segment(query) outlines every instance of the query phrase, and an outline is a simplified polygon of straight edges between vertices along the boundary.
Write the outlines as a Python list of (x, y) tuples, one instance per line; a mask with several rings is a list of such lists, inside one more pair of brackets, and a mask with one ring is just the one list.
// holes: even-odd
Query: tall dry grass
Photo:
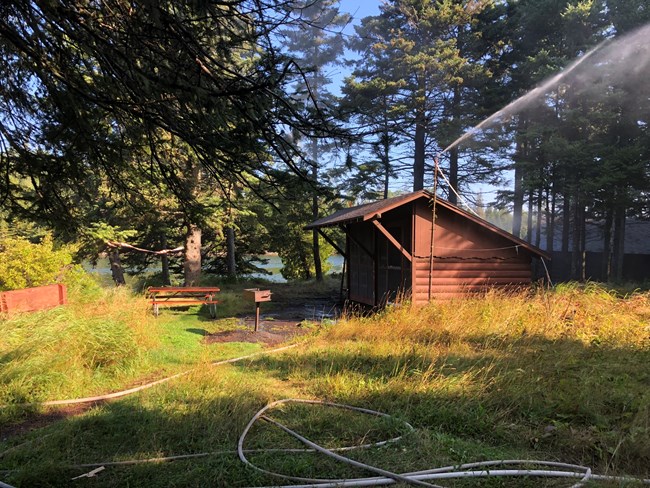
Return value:
[(101, 391), (119, 384), (126, 378), (134, 375), (146, 359), (145, 352), (158, 344), (158, 325), (152, 316), (144, 298), (132, 295), (129, 290), (92, 288), (79, 293), (71, 294), (68, 305), (47, 311), (21, 314), (0, 321), (0, 404), (22, 403), (85, 394), (92, 391)]
[(599, 344), (624, 347), (647, 347), (650, 343), (650, 293), (641, 293), (622, 298), (617, 297), (616, 293), (596, 284), (581, 286), (574, 284), (566, 284), (551, 290), (541, 289), (531, 292), (506, 293), (497, 291), (488, 292), (485, 296), (459, 298), (447, 301), (434, 301), (422, 308), (412, 308), (405, 304), (390, 307), (381, 313), (368, 317), (352, 317), (339, 327), (330, 330), (327, 337), (333, 340), (351, 340), (364, 339), (378, 341), (430, 343), (456, 341), (473, 338), (489, 338), (492, 342), (501, 338), (510, 340), (529, 336), (540, 336), (550, 340), (572, 339), (585, 344)]
[[(522, 448), (546, 451), (553, 457), (589, 465), (600, 469), (650, 474), (650, 293), (639, 293), (622, 298), (603, 287), (591, 284), (586, 286), (564, 285), (551, 290), (516, 293), (491, 292), (485, 296), (432, 303), (422, 308), (397, 306), (372, 317), (356, 317), (343, 322), (326, 333), (320, 355), (327, 374), (311, 376), (311, 389), (315, 394), (344, 400), (369, 402), (408, 412), (422, 426), (438, 429), (447, 434), (477, 436), (490, 444), (504, 443)], [(310, 370), (302, 364), (293, 373), (299, 377)]]
[[(0, 468), (20, 470), (5, 480), (29, 487), (43, 480), (55, 486), (64, 486), (83, 471), (61, 468), (67, 464), (225, 450), (232, 450), (246, 421), (267, 402), (288, 397), (317, 398), (379, 410), (411, 423), (417, 430), (397, 445), (356, 453), (361, 461), (399, 472), (479, 460), (526, 458), (564, 461), (591, 466), (597, 472), (650, 476), (650, 294), (638, 294), (621, 298), (599, 286), (569, 286), (518, 294), (491, 293), (485, 296), (431, 304), (421, 309), (397, 306), (371, 317), (352, 317), (324, 330), (314, 341), (276, 355), (268, 355), (217, 368), (198, 367), (189, 375), (139, 395), (100, 405), (82, 415), (49, 427), (33, 442), (0, 460)], [(252, 472), (231, 453), (170, 463), (112, 468), (91, 481), (94, 486), (267, 486), (278, 481)], [(384, 439), (401, 432), (399, 422), (387, 425), (332, 409), (305, 407), (273, 410), (272, 416), (331, 447), (362, 441)], [(269, 469), (306, 476), (356, 476), (355, 472), (310, 455), (271, 453), (255, 455), (255, 460)], [(116, 333), (125, 352), (142, 351), (148, 342), (146, 325), (132, 323), (150, 318), (129, 309), (125, 336)], [(253, 430), (246, 445), (250, 447), (295, 447), (285, 435), (260, 422)], [(105, 311), (90, 311), (81, 302), (72, 306), (90, 322), (114, 313), (114, 304), (123, 299), (126, 308), (132, 298), (119, 295), (105, 297)], [(159, 320), (156, 325), (175, 338), (174, 348), (185, 347), (178, 336), (197, 323), (181, 322), (174, 330)], [(485, 486), (539, 486), (539, 480), (518, 479), (509, 482), (485, 481)], [(469, 481), (448, 486), (475, 486)], [(567, 486), (564, 481), (543, 486)]]

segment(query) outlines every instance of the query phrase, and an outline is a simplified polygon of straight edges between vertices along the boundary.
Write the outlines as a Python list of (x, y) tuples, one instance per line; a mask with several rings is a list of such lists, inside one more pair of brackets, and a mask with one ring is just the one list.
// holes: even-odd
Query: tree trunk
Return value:
[(236, 251), (235, 232), (233, 227), (229, 226), (225, 228), (226, 237), (227, 271), (227, 275), (232, 278), (236, 278), (237, 274), (236, 265)]
[(453, 146), (449, 151), (450, 160), (449, 179), (450, 185), (452, 188), (449, 193), (449, 202), (456, 205), (458, 204), (457, 197), (455, 192), (458, 192), (458, 163), (459, 157), (458, 146)]
[(384, 172), (383, 199), (387, 199), (389, 190), (390, 168), (390, 141), (387, 129), (384, 135), (383, 148), (383, 160)]
[(571, 217), (570, 219), (571, 209), (571, 200), (568, 194), (565, 193), (563, 198), (562, 217), (562, 237), (561, 250), (564, 254), (569, 252), (570, 230), (570, 225)]
[(538, 196), (537, 200), (536, 211), (535, 235), (534, 242), (535, 246), (539, 247), (541, 242), (541, 234), (542, 212), (543, 190), (541, 187), (538, 192)]
[(571, 279), (578, 280), (582, 279), (582, 243), (583, 241), (581, 233), (582, 225), (582, 216), (580, 200), (577, 196), (573, 200), (573, 221), (572, 244), (571, 269)]
[(201, 242), (202, 232), (200, 228), (193, 224), (188, 224), (185, 244), (184, 265), (184, 286), (198, 286), (200, 282), (201, 272)]
[[(319, 235), (317, 230), (313, 228), (312, 233), (313, 253), (316, 281), (323, 281), (322, 265), (320, 255)], [(312, 216), (314, 221), (318, 219), (319, 213), (317, 189), (315, 189), (312, 198)], [(318, 170), (315, 161), (312, 171), (312, 175), (314, 179), (314, 183), (316, 184), (318, 176)], [(313, 146), (317, 146), (315, 142)]]
[(111, 270), (112, 278), (116, 286), (122, 286), (126, 284), (125, 282), (124, 273), (121, 263), (119, 249), (115, 248), (111, 248), (108, 253), (108, 256)]
[(554, 251), (555, 223), (556, 199), (556, 194), (554, 186), (552, 187), (550, 198), (550, 206), (549, 203), (548, 195), (547, 193), (546, 208), (546, 250), (550, 253)]
[(532, 243), (533, 233), (533, 200), (534, 190), (530, 189), (528, 196), (528, 206), (526, 238), (527, 243)]
[(624, 206), (619, 204), (616, 208), (614, 218), (613, 270), (614, 279), (617, 281), (623, 281), (623, 264), (625, 249), (624, 250), (625, 232), (625, 220), (626, 214)]
[(392, 126), (387, 116), (389, 109), (389, 104), (385, 95), (382, 99), (383, 115), (382, 124), (383, 122), (382, 133), (380, 141), (382, 149), (382, 162), (384, 174), (383, 189), (383, 200), (388, 198), (391, 165), (390, 160), (391, 139), (390, 135)]
[(522, 171), (520, 164), (515, 163), (514, 180), (513, 210), (512, 234), (517, 237), (521, 237), (521, 231), (523, 212), (523, 201), (524, 199)]
[[(319, 216), (318, 193), (319, 173), (319, 152), (318, 139), (314, 138), (312, 142), (311, 153), (312, 165), (312, 176), (314, 187), (312, 198), (312, 213), (313, 221), (317, 220)], [(313, 256), (316, 280), (320, 282), (323, 280), (322, 265), (320, 255), (319, 233), (315, 228), (312, 233)], [(321, 66), (317, 66), (316, 71), (312, 76), (310, 89), (316, 104), (319, 100), (319, 93), (320, 87), (318, 81), (318, 77), (321, 70)], [(320, 52), (319, 38), (314, 40), (314, 60), (318, 59)]]
[(413, 182), (413, 191), (418, 191), (424, 189), (425, 147), (425, 114), (423, 109), (418, 109), (416, 116), (414, 161), (413, 172), (414, 179)]
[(586, 281), (586, 211), (585, 206), (583, 201), (580, 208), (580, 217), (579, 221), (580, 229), (580, 235), (581, 239), (580, 248), (581, 259), (580, 264), (580, 281)]
[[(186, 236), (184, 250), (184, 261), (183, 265), (184, 273), (184, 287), (199, 286), (201, 274), (201, 246), (202, 230), (194, 221), (186, 221)], [(187, 164), (187, 168), (190, 173), (189, 187), (191, 195), (195, 198), (199, 195), (201, 178), (201, 168), (197, 161), (188, 160)]]
[[(171, 284), (169, 264), (169, 258), (167, 254), (163, 254), (161, 257), (162, 277), (162, 282), (164, 286), (168, 286)], [(167, 239), (165, 234), (161, 234), (161, 245), (162, 249), (167, 249)]]
[[(449, 174), (449, 179), (450, 185), (454, 190), (450, 189), (449, 198), (450, 203), (458, 204), (456, 194), (453, 190), (459, 192), (458, 186), (459, 154), (458, 146), (456, 145), (449, 150), (450, 161)], [(454, 126), (458, 124), (460, 99), (460, 90), (457, 84), (453, 89), (453, 97), (451, 110)], [(454, 132), (454, 136), (461, 135)]]
[(308, 260), (306, 255), (301, 251), (300, 256), (300, 260), (303, 270), (303, 275), (306, 280), (307, 280), (311, 279), (311, 272)]
[[(512, 234), (521, 238), (521, 230), (523, 213), (524, 191), (523, 185), (524, 173), (523, 163), (527, 155), (527, 146), (525, 141), (520, 134), (517, 143), (517, 148), (514, 160), (514, 179), (513, 212), (513, 221)], [(527, 126), (527, 120), (522, 116), (519, 121), (518, 133), (525, 133)]]
[(611, 244), (613, 217), (613, 209), (609, 206), (606, 211), (603, 232), (603, 252), (602, 256), (601, 279), (606, 282), (610, 281), (611, 275), (611, 261), (612, 245)]

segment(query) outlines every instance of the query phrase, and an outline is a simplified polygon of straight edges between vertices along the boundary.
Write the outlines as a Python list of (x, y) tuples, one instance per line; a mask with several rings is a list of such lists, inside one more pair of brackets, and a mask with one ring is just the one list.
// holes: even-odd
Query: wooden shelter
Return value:
[(328, 242), (335, 244), (323, 229), (339, 226), (347, 236), (345, 250), (337, 248), (346, 258), (348, 299), (373, 306), (394, 300), (398, 293), (410, 293), (413, 304), (423, 304), (434, 298), (449, 298), (463, 294), (484, 291), (491, 287), (515, 287), (530, 284), (532, 258), (551, 259), (545, 252), (484, 220), (463, 210), (425, 190), (407, 194), (342, 210), (309, 224), (305, 229), (317, 229)]

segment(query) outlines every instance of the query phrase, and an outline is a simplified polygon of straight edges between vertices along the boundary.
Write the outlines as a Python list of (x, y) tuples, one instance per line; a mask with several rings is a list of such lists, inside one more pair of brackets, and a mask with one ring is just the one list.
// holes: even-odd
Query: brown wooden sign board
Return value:
[(15, 313), (36, 311), (50, 309), (67, 303), (67, 290), (65, 285), (61, 284), (53, 284), (44, 286), (28, 288), (24, 289), (0, 292), (0, 313), (4, 313), (11, 314)]

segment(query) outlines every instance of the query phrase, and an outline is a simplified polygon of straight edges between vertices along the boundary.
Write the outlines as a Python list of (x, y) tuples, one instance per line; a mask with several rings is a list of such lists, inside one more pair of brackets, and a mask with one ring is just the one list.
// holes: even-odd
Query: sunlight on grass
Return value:
[[(71, 296), (69, 305), (51, 310), (30, 314), (22, 314), (7, 320), (0, 320), (0, 366), (0, 404), (8, 404), (87, 396), (118, 389), (144, 377), (178, 372), (209, 361), (247, 354), (259, 349), (259, 345), (242, 343), (208, 347), (202, 343), (204, 335), (220, 330), (220, 326), (213, 321), (206, 321), (194, 311), (177, 312), (167, 311), (158, 319), (152, 315), (150, 306), (144, 297), (131, 294), (126, 288), (116, 289), (91, 289), (82, 294)], [(0, 419), (5, 415), (0, 410)]]
[[(106, 297), (102, 312), (80, 313), (75, 306), (4, 322), (2, 381), (5, 398), (49, 397), (55, 392), (87, 391), (165, 371), (170, 372), (195, 367), (190, 375), (122, 400), (100, 405), (27, 435), (14, 437), (0, 449), (28, 443), (0, 458), (0, 469), (20, 469), (9, 480), (31, 486), (39, 477), (59, 486), (81, 471), (65, 467), (82, 462), (137, 459), (167, 455), (220, 451), (231, 453), (161, 465), (112, 468), (93, 481), (93, 486), (166, 486), (170, 485), (263, 486), (277, 481), (246, 469), (232, 453), (244, 425), (259, 408), (278, 398), (316, 398), (383, 411), (412, 424), (417, 430), (402, 444), (352, 454), (357, 459), (401, 472), (466, 461), (509, 458), (548, 459), (588, 465), (600, 472), (650, 476), (650, 293), (621, 297), (599, 286), (568, 286), (519, 294), (490, 293), (486, 296), (434, 303), (422, 308), (397, 306), (374, 315), (353, 317), (328, 326), (296, 348), (274, 355), (255, 357), (236, 364), (212, 367), (211, 360), (257, 352), (258, 344), (232, 343), (206, 346), (202, 341), (204, 334), (241, 328), (238, 319), (223, 317), (213, 322), (194, 312), (167, 311), (156, 320), (127, 296)], [(341, 412), (301, 406), (278, 409), (272, 416), (329, 446), (390, 436), (400, 428)], [(255, 454), (255, 461), (273, 470), (305, 476), (322, 475), (355, 476), (359, 473), (310, 454)], [(261, 423), (251, 433), (250, 446), (294, 446), (289, 438)], [(498, 483), (494, 486), (566, 486), (560, 482), (519, 481)], [(73, 330), (80, 347), (67, 354), (64, 337)], [(115, 302), (130, 308), (127, 315), (115, 310)], [(446, 486), (476, 486), (469, 482), (454, 482)], [(73, 365), (82, 371), (66, 373)]]

